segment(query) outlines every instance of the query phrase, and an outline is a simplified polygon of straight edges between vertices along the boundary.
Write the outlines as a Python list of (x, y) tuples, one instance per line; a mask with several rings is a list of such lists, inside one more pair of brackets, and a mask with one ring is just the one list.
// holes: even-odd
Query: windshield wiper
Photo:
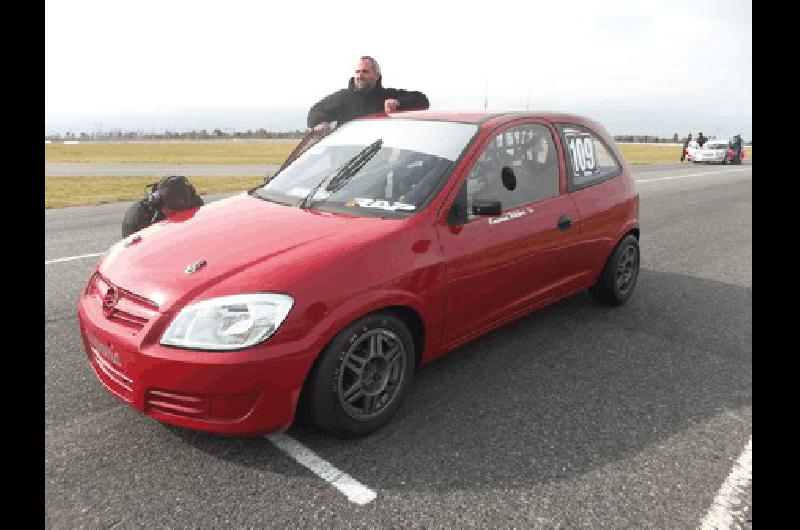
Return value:
[[(347, 182), (352, 177), (360, 171), (363, 167), (380, 149), (382, 145), (382, 139), (378, 139), (357, 154), (341, 167), (331, 179), (326, 187), (326, 191), (335, 192), (342, 188)], [(327, 177), (320, 181), (303, 200), (299, 206), (304, 209), (308, 207), (310, 199), (314, 196), (319, 189), (328, 179)]]

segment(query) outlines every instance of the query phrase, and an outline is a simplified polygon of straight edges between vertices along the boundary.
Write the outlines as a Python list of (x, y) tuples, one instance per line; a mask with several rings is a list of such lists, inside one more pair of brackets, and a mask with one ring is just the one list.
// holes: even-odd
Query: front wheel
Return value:
[(415, 361), (414, 343), (410, 331), (403, 321), (391, 314), (381, 312), (363, 317), (340, 332), (322, 353), (309, 377), (308, 388), (308, 401), (310, 417), (314, 424), (333, 435), (348, 438), (366, 435), (382, 427), (394, 416), (407, 392), (413, 377)]
[(625, 302), (632, 294), (638, 278), (640, 259), (640, 252), (637, 238), (632, 235), (627, 235), (618, 244), (607, 261), (600, 278), (589, 290), (593, 298), (599, 302), (608, 305), (619, 305)]

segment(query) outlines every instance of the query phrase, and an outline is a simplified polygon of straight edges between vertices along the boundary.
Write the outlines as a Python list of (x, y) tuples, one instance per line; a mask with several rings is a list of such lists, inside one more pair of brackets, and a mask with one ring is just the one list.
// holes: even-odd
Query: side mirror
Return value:
[(466, 224), (468, 220), (467, 209), (467, 187), (465, 183), (461, 188), (447, 215), (447, 224), (452, 227), (459, 226)]
[(481, 200), (474, 200), (472, 205), (473, 213), (474, 215), (483, 216), (497, 216), (502, 214), (502, 206), (501, 201)]
[(503, 166), (501, 172), (501, 178), (503, 185), (507, 190), (512, 191), (516, 188), (517, 181), (514, 172), (512, 168), (508, 166)]

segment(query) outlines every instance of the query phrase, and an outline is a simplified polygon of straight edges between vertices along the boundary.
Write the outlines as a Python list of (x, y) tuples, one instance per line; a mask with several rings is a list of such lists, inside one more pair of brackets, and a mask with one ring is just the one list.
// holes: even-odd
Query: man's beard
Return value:
[(361, 87), (360, 88), (357, 82), (355, 83), (356, 91), (364, 93), (368, 93), (369, 92), (376, 86), (377, 82), (373, 82), (372, 84), (365, 84)]

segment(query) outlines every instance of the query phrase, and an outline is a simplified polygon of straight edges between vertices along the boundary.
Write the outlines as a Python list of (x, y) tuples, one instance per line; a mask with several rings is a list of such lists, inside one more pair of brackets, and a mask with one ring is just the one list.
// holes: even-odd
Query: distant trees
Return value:
[[(106, 132), (80, 132), (79, 136), (82, 141), (137, 140), (147, 141), (154, 140), (215, 140), (238, 139), (298, 139), (304, 137), (309, 130), (277, 131), (268, 131), (263, 128), (255, 130), (249, 129), (245, 131), (226, 131), (216, 127), (210, 134), (206, 129), (178, 132), (169, 130), (162, 132), (123, 131), (118, 129)], [(72, 140), (76, 138), (76, 134), (69, 131), (63, 134), (57, 134), (45, 135), (45, 139), (53, 141), (66, 140)]]

